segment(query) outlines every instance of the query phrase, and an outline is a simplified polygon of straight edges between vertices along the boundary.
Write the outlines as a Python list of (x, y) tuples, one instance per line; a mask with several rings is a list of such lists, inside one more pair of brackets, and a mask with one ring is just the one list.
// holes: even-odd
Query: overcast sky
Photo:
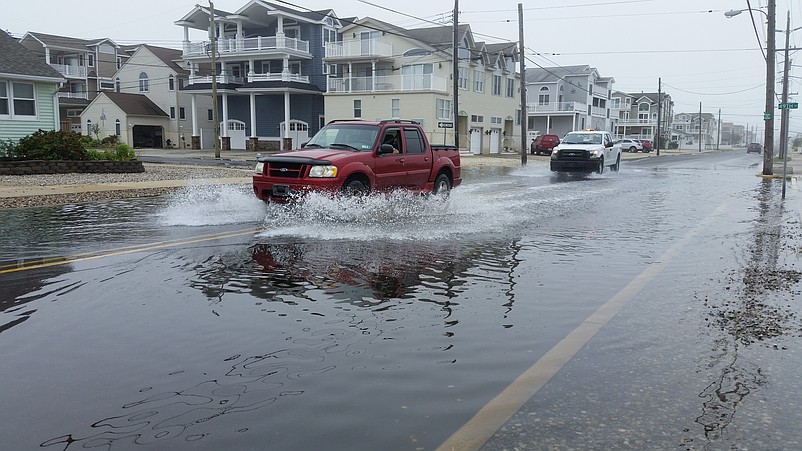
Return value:
[[(766, 41), (766, 15), (756, 11), (754, 28), (749, 12), (727, 19), (723, 12), (749, 7), (746, 0), (459, 0), (460, 23), (469, 23), (477, 39), (488, 42), (519, 41), (518, 4), (523, 4), (524, 34), (527, 67), (549, 67), (587, 64), (598, 69), (601, 75), (615, 78), (614, 88), (626, 92), (656, 92), (661, 78), (664, 92), (670, 94), (675, 103), (675, 112), (699, 112), (700, 101), (703, 113), (721, 114), (721, 119), (763, 130), (766, 66), (762, 50)], [(120, 44), (144, 43), (179, 48), (184, 31), (173, 23), (198, 4), (209, 5), (208, 1), (186, 2), (179, 0), (140, 0), (133, 2), (98, 0), (78, 0), (56, 7), (54, 0), (26, 0), (5, 3), (0, 21), (0, 28), (18, 37), (29, 31), (84, 38), (108, 37)], [(402, 1), (372, 0), (294, 0), (274, 2), (304, 10), (334, 9), (339, 17), (373, 17), (407, 28), (430, 26), (449, 20), (454, 7), (453, 1), (411, 0)], [(777, 0), (776, 29), (785, 31), (788, 10), (791, 14), (791, 29), (802, 27), (802, 3), (798, 0)], [(216, 0), (215, 8), (233, 13), (248, 0)], [(791, 93), (801, 91), (802, 66), (791, 66)], [(802, 134), (802, 113), (802, 109), (792, 111), (790, 132)], [(790, 33), (791, 48), (802, 47), (802, 29)], [(777, 53), (776, 80), (782, 81), (783, 51)], [(748, 0), (752, 8), (766, 10), (767, 0)], [(785, 33), (777, 32), (777, 49), (785, 49)], [(775, 128), (779, 130), (779, 110), (775, 109)], [(776, 87), (778, 99), (783, 89), (779, 82)], [(203, 40), (203, 35), (191, 35), (192, 40)], [(791, 101), (802, 100), (802, 96), (794, 96)]]

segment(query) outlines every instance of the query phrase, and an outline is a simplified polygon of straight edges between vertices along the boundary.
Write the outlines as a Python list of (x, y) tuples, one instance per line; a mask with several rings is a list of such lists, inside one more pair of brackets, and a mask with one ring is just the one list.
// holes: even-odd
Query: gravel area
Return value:
[[(145, 173), (85, 174), (78, 173), (35, 175), (0, 175), (0, 187), (49, 186), (65, 186), (154, 181), (230, 178), (235, 177), (250, 177), (253, 169), (247, 168), (242, 169), (227, 167), (169, 164), (144, 163)], [(93, 191), (89, 190), (85, 192), (21, 197), (0, 197), (0, 209), (79, 203), (118, 199), (160, 196), (181, 189), (180, 187), (154, 187), (138, 189), (125, 189), (109, 191)], [(516, 155), (480, 156), (470, 155), (461, 159), (462, 167), (489, 166), (499, 166), (514, 167), (520, 165), (520, 158)], [(529, 157), (529, 164), (543, 164), (533, 157)]]

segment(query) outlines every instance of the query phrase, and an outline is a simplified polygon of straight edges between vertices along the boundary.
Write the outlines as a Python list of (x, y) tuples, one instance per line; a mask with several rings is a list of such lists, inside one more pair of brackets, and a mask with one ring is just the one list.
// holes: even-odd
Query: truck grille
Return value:
[(561, 149), (559, 155), (560, 159), (571, 160), (587, 160), (589, 157), (588, 152), (584, 150), (574, 149)]
[(306, 164), (290, 162), (268, 162), (267, 165), (266, 173), (269, 177), (295, 179), (299, 179), (303, 177), (305, 172)]

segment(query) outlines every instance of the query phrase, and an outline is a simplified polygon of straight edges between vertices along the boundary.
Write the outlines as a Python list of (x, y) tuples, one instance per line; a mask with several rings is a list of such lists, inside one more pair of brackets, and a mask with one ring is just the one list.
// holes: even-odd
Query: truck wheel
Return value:
[(358, 179), (351, 179), (346, 182), (342, 189), (343, 194), (347, 196), (362, 197), (368, 195), (370, 190), (368, 186), (362, 181)]
[(618, 172), (620, 168), (620, 158), (621, 160), (620, 153), (617, 158), (616, 162), (612, 167), (611, 165), (611, 170), (615, 172)]
[(604, 170), (604, 159), (602, 156), (599, 161), (599, 165), (596, 172), (599, 174), (603, 174)]
[(448, 197), (451, 189), (451, 181), (446, 174), (441, 174), (436, 177), (433, 189), (433, 194), (437, 195), (444, 199)]

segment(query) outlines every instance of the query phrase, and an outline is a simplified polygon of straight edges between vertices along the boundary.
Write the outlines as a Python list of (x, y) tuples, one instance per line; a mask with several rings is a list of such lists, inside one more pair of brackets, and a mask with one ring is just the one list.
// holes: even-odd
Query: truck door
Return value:
[(427, 148), (426, 143), (419, 128), (415, 127), (411, 127), (403, 129), (404, 143), (404, 165), (406, 172), (406, 187), (415, 190), (419, 190), (423, 188), (429, 180), (433, 162), (433, 156), (431, 151)]
[(383, 144), (390, 144), (400, 152), (396, 154), (392, 153), (386, 154), (378, 153), (379, 149), (375, 155), (374, 167), (373, 169), (376, 181), (376, 190), (386, 190), (405, 186), (405, 175), (404, 158), (400, 127), (387, 127), (380, 137), (378, 148)]

